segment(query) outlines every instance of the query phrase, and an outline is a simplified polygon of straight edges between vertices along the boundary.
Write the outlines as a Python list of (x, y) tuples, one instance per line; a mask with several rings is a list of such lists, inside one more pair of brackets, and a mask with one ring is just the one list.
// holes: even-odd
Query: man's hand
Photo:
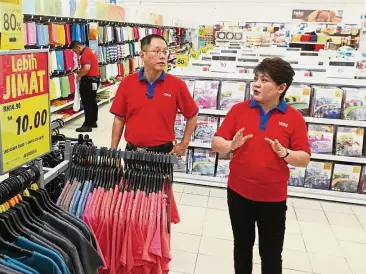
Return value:
[(79, 82), (80, 82), (81, 78), (81, 76), (77, 75), (76, 77), (76, 81)]
[(265, 138), (265, 139), (271, 146), (274, 152), (281, 158), (285, 157), (287, 153), (287, 149), (281, 145), (279, 141), (276, 138), (274, 141), (268, 138)]
[(184, 156), (187, 149), (188, 149), (189, 143), (189, 142), (182, 141), (179, 143), (174, 145), (174, 146), (171, 152), (170, 153), (170, 154), (174, 154), (179, 157), (182, 156)]
[(243, 135), (244, 128), (242, 128), (236, 133), (232, 141), (231, 140), (231, 145), (230, 149), (233, 150), (235, 150), (242, 146), (247, 140), (253, 137), (253, 134), (248, 135), (244, 136)]

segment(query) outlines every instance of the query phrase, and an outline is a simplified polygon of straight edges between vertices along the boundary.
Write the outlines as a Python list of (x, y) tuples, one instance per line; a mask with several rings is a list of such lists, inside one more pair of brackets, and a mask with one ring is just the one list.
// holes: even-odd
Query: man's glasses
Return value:
[(151, 52), (155, 54), (156, 56), (160, 56), (161, 54), (166, 57), (168, 56), (170, 52), (168, 51), (154, 50), (152, 51), (143, 51), (146, 52)]

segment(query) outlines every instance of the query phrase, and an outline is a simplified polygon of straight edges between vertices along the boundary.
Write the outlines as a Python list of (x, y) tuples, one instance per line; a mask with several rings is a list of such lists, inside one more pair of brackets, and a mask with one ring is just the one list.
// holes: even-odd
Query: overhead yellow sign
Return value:
[(23, 8), (21, 0), (0, 0), (0, 13), (1, 33), (0, 48), (3, 50), (24, 49), (24, 39), (23, 16)]

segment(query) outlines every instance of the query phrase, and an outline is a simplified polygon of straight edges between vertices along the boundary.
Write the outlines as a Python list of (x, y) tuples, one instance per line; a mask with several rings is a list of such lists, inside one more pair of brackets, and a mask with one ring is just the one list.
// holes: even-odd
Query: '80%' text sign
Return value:
[(8, 172), (17, 167), (35, 159), (51, 150), (50, 139), (49, 89), (48, 70), (48, 56), (47, 52), (39, 52), (35, 53), (29, 53), (0, 55), (0, 62), (3, 66), (0, 70), (0, 118), (1, 148), (1, 163), (0, 170), (2, 174)]

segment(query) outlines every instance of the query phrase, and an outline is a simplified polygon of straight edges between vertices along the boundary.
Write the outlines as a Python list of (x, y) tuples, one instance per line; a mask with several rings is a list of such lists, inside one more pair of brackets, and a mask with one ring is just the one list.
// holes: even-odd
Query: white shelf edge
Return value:
[(315, 153), (311, 155), (311, 159), (319, 160), (334, 161), (345, 162), (362, 164), (366, 164), (366, 158), (356, 157), (350, 157), (334, 155), (326, 154), (315, 154)]
[[(83, 114), (84, 114), (84, 110), (81, 111), (65, 119), (64, 120), (65, 124), (66, 123), (78, 117)], [(110, 100), (114, 98), (115, 97), (110, 97), (110, 98), (102, 100), (96, 104), (98, 104), (98, 106), (99, 106), (110, 101)]]
[[(74, 99), (73, 101), (71, 101), (65, 104), (55, 107), (52, 107), (51, 105), (51, 113), (54, 113), (60, 110), (72, 105), (74, 103)], [(118, 83), (111, 85), (98, 90), (97, 93), (100, 93), (114, 86), (119, 85), (119, 83)]]
[[(366, 205), (366, 195), (361, 194), (357, 193), (351, 193), (341, 192), (329, 190), (321, 190), (309, 188), (288, 186), (288, 196), (290, 197), (303, 198), (336, 202), (361, 205)], [(227, 188), (227, 179), (207, 176), (203, 176), (181, 173), (175, 172), (173, 176), (174, 182), (181, 183), (214, 187)]]
[(366, 127), (366, 121), (345, 120), (341, 119), (328, 119), (324, 118), (308, 117), (304, 117), (305, 121), (308, 123), (326, 124), (337, 125), (347, 126), (360, 127)]

